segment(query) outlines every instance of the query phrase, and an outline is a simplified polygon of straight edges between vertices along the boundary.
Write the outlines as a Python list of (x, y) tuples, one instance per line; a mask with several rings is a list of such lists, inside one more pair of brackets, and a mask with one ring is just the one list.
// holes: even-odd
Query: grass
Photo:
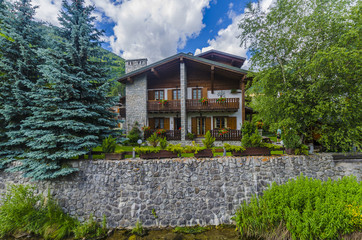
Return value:
[(178, 233), (193, 234), (202, 233), (208, 230), (208, 228), (199, 226), (195, 226), (191, 227), (177, 227), (172, 231)]

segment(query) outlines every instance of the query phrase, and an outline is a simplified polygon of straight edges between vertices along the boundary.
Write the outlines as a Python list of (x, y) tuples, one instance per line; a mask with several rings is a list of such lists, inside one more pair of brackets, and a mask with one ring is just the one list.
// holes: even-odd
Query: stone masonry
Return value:
[[(330, 154), (319, 154), (321, 155), (303, 156), (258, 157), (229, 157), (206, 159), (183, 158), (179, 159), (149, 160), (131, 159), (116, 161), (73, 161), (72, 165), (79, 168), (79, 172), (71, 176), (53, 181), (43, 182), (32, 182), (18, 174), (0, 171), (0, 193), (5, 192), (6, 184), (15, 183), (29, 183), (37, 185), (41, 192), (46, 194), (48, 188), (66, 212), (82, 220), (87, 219), (92, 212), (99, 220), (104, 214), (107, 218), (109, 227), (133, 227), (138, 219), (147, 227), (155, 227), (195, 225), (215, 225), (225, 223), (231, 223), (231, 218), (244, 200), (248, 201), (253, 194), (261, 194), (271, 182), (284, 183), (289, 179), (297, 177), (302, 173), (307, 176), (323, 180), (340, 178), (352, 174), (361, 180), (362, 162), (334, 162)], [(151, 214), (154, 208), (158, 219)]]
[(128, 83), (126, 89), (126, 97), (127, 95), (126, 104), (126, 122), (125, 126), (127, 131), (131, 130), (133, 126), (136, 121), (142, 126), (147, 125), (147, 78), (146, 73), (137, 77), (135, 77), (133, 83)]

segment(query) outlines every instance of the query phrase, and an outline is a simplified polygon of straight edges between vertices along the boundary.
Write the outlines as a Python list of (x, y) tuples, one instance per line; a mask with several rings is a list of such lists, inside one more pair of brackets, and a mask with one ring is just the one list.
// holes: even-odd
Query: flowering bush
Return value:
[(203, 97), (204, 98), (202, 98), (198, 101), (201, 103), (208, 103), (208, 99)]
[(144, 126), (140, 129), (142, 129), (142, 131), (147, 131), (151, 130), (150, 126)]
[(168, 102), (168, 100), (162, 99), (157, 102), (162, 105), (166, 105)]
[(164, 129), (158, 129), (157, 131), (156, 129), (156, 134), (161, 135), (166, 133), (166, 130)]
[(222, 128), (224, 129), (220, 129), (218, 132), (219, 136), (222, 136), (228, 133), (229, 133), (229, 129), (227, 128)]
[(262, 121), (258, 121), (257, 123), (256, 121), (256, 125), (258, 129), (262, 129), (264, 124)]
[(226, 100), (226, 98), (224, 97), (220, 97), (215, 101), (218, 103), (224, 103)]

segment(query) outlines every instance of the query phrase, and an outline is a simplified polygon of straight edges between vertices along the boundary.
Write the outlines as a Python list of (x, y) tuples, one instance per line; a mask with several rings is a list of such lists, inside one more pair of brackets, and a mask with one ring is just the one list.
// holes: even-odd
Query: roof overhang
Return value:
[(184, 53), (180, 53), (167, 58), (149, 65), (126, 74), (119, 78), (118, 81), (124, 83), (131, 83), (133, 82), (133, 78), (146, 73), (151, 72), (155, 72), (155, 68), (156, 68), (163, 65), (169, 64), (176, 61), (177, 62), (184, 62), (185, 60), (190, 61), (201, 63), (217, 69), (221, 69), (238, 74), (241, 76), (247, 75), (248, 71), (243, 69), (214, 61), (200, 57), (186, 54)]

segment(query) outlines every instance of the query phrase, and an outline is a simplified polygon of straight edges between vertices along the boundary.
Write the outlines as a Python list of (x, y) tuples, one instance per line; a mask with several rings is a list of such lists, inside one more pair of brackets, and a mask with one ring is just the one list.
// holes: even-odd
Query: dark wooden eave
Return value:
[(119, 78), (118, 81), (124, 83), (133, 83), (133, 79), (137, 76), (145, 73), (150, 72), (156, 75), (157, 74), (158, 75), (157, 71), (157, 67), (174, 62), (183, 62), (186, 60), (203, 64), (208, 65), (214, 69), (222, 69), (239, 75), (242, 76), (246, 75), (249, 71), (236, 67), (232, 66), (222, 63), (214, 61), (204, 58), (196, 56), (189, 55), (184, 53), (180, 53), (167, 58), (149, 65), (126, 74)]
[(238, 56), (231, 54), (215, 50), (209, 50), (209, 51), (196, 55), (196, 56), (214, 61), (228, 64), (235, 67), (240, 68), (244, 63), (246, 59), (243, 57)]

